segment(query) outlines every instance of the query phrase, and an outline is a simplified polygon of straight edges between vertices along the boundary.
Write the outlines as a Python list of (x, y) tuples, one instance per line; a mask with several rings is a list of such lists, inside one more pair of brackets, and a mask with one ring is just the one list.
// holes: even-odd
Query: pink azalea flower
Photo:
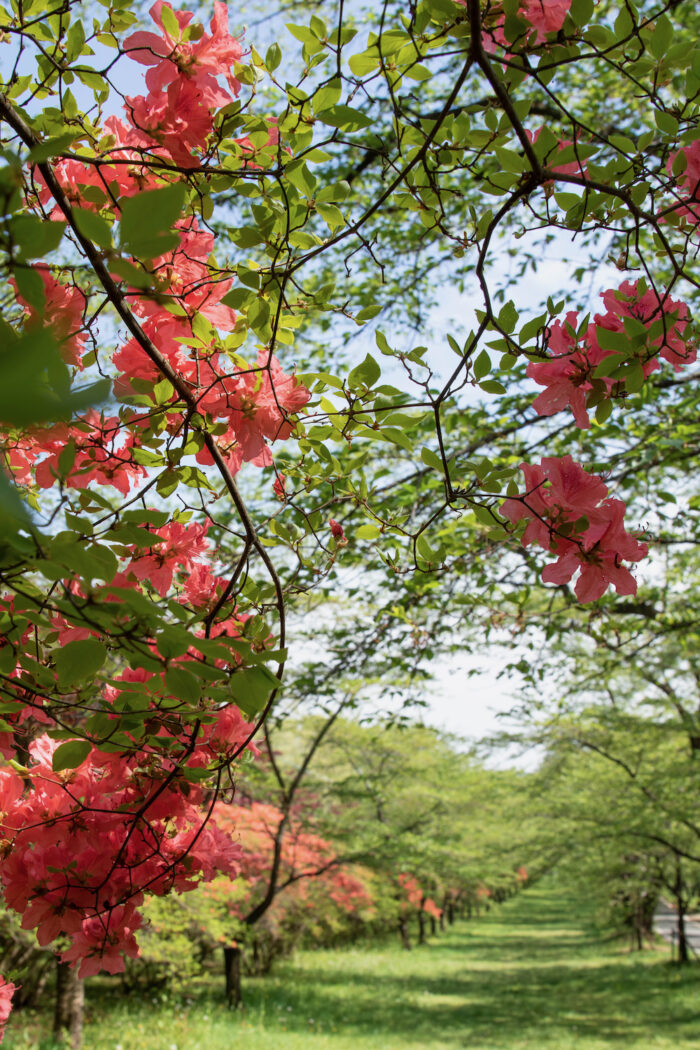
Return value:
[(571, 0), (521, 0), (518, 13), (536, 30), (536, 44), (543, 43), (548, 35), (556, 33), (562, 28), (570, 7)]
[(163, 597), (171, 586), (175, 572), (191, 572), (196, 561), (209, 547), (205, 537), (208, 526), (195, 523), (186, 526), (178, 522), (172, 522), (153, 532), (153, 543), (148, 554), (133, 556), (127, 570), (141, 580), (148, 580)]
[(670, 154), (667, 164), (667, 169), (670, 175), (673, 176), (673, 166), (677, 156), (683, 154), (686, 164), (684, 171), (675, 180), (687, 191), (688, 195), (683, 201), (675, 206), (673, 210), (693, 224), (700, 224), (700, 139), (696, 139), (690, 145)]
[(12, 1009), (12, 1005), (11, 1001), (14, 993), (17, 989), (15, 985), (6, 981), (4, 977), (0, 976), (0, 1043), (4, 1035), (4, 1029), (10, 1015)]
[(549, 416), (569, 407), (579, 428), (589, 428), (588, 403), (591, 395), (599, 401), (601, 390), (608, 396), (614, 395), (615, 386), (624, 388), (624, 379), (616, 380), (606, 376), (594, 378), (598, 365), (615, 351), (600, 347), (601, 331), (626, 333), (625, 318), (633, 319), (646, 327), (649, 333), (646, 343), (638, 344), (632, 351), (631, 336), (629, 340), (630, 351), (628, 360), (638, 362), (646, 378), (659, 367), (658, 357), (667, 360), (677, 371), (697, 358), (697, 347), (687, 339), (688, 313), (686, 305), (667, 296), (661, 299), (653, 289), (640, 290), (639, 284), (626, 281), (617, 289), (609, 289), (601, 294), (606, 310), (605, 314), (596, 314), (583, 335), (577, 338), (577, 314), (569, 311), (564, 324), (556, 320), (550, 327), (547, 347), (548, 361), (530, 362), (525, 373), (545, 389), (532, 404), (540, 416)]
[(34, 306), (30, 305), (17, 293), (17, 300), (24, 306), (27, 317), (25, 324), (28, 330), (44, 327), (48, 327), (58, 342), (60, 352), (67, 364), (83, 369), (82, 357), (88, 336), (82, 329), (84, 322), (83, 315), (86, 303), (84, 294), (73, 285), (60, 283), (51, 273), (46, 265), (40, 264), (34, 267), (34, 271), (40, 276), (44, 286), (45, 302), (42, 314), (38, 314)]
[(506, 499), (501, 512), (514, 524), (524, 519), (529, 521), (522, 538), (523, 545), (534, 543), (557, 555), (556, 561), (544, 567), (542, 581), (564, 585), (579, 571), (574, 591), (580, 602), (598, 600), (611, 584), (619, 594), (636, 594), (636, 582), (621, 560), (638, 561), (648, 555), (648, 546), (626, 532), (624, 525), (625, 504), (620, 500), (607, 498), (608, 490), (601, 478), (589, 474), (569, 456), (543, 458), (540, 465), (521, 464), (527, 487), (521, 496)]
[[(227, 104), (241, 89), (230, 68), (243, 57), (240, 41), (230, 35), (228, 27), (228, 11), (225, 3), (215, 2), (210, 34), (204, 32), (196, 39), (184, 40), (183, 35), (193, 16), (188, 12), (174, 12), (170, 4), (158, 0), (150, 10), (151, 16), (160, 29), (163, 36), (150, 32), (136, 32), (124, 41), (124, 51), (137, 61), (151, 67), (146, 76), (146, 85), (152, 93), (163, 91), (180, 75), (196, 82), (202, 90), (210, 107), (217, 108)], [(162, 11), (167, 7), (177, 20), (179, 31), (178, 36), (172, 36), (164, 26)], [(219, 88), (216, 78), (224, 74), (232, 95)]]

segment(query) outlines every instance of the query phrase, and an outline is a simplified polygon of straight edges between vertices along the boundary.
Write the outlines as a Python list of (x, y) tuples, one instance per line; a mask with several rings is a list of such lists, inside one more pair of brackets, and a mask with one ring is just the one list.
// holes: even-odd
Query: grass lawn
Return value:
[[(134, 997), (119, 999), (88, 984), (84, 1050), (424, 1050), (671, 1050), (700, 1048), (700, 966), (681, 971), (668, 965), (668, 949), (629, 954), (619, 943), (603, 942), (577, 904), (550, 886), (532, 888), (479, 920), (461, 922), (427, 946), (406, 952), (396, 945), (300, 953), (269, 978), (246, 981), (247, 1009), (237, 1015), (224, 1009), (218, 988), (203, 991), (194, 1002), (184, 1006)], [(49, 1028), (48, 1016), (24, 1014), (12, 1018), (3, 1050), (48, 1050), (52, 1042), (40, 1038)]]

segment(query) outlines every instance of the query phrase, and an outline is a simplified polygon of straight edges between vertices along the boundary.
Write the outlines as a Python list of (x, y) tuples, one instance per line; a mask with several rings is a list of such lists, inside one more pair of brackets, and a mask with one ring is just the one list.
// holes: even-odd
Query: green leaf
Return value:
[(118, 566), (116, 556), (108, 547), (91, 544), (87, 545), (80, 535), (72, 531), (64, 531), (55, 536), (48, 547), (48, 553), (51, 559), (69, 569), (74, 575), (78, 575), (87, 581), (94, 579), (109, 581), (114, 577)]
[(355, 389), (365, 386), (370, 387), (374, 385), (381, 376), (381, 368), (371, 354), (367, 354), (363, 362), (351, 370), (348, 377), (348, 384), (351, 389)]
[(265, 58), (265, 64), (268, 70), (272, 72), (279, 66), (281, 62), (282, 54), (280, 46), (275, 42), (267, 50)]
[(70, 418), (73, 414), (100, 402), (108, 396), (111, 387), (110, 380), (104, 380), (76, 391), (70, 389), (70, 374), (61, 357), (55, 338), (49, 329), (33, 329), (14, 342), (6, 342), (0, 348), (0, 420), (19, 426)]
[(236, 671), (231, 675), (229, 682), (232, 695), (243, 712), (249, 716), (257, 714), (265, 707), (273, 691), (281, 685), (280, 681), (269, 671), (263, 667), (245, 668)]
[(14, 485), (6, 476), (4, 472), (0, 470), (0, 532), (5, 540), (9, 542), (12, 533), (16, 533), (19, 528), (28, 525), (30, 521), (30, 516), (27, 508), (21, 499)]
[(595, 414), (596, 423), (602, 424), (609, 418), (612, 412), (613, 405), (611, 399), (605, 399), (598, 404)]
[(512, 300), (509, 300), (501, 309), (498, 316), (498, 322), (499, 326), (505, 333), (509, 334), (513, 331), (518, 320), (519, 314)]
[(316, 41), (316, 37), (308, 27), (292, 24), (285, 24), (287, 29), (293, 37), (303, 43), (307, 43)]
[(672, 165), (672, 173), (676, 179), (687, 169), (687, 158), (683, 150), (679, 150), (675, 156)]
[(643, 388), (645, 378), (642, 366), (638, 361), (630, 361), (625, 367), (625, 386), (628, 392), (636, 393)]
[(364, 322), (373, 318), (381, 312), (382, 306), (379, 304), (373, 304), (364, 308), (355, 316), (355, 320), (359, 322)]
[(174, 11), (168, 4), (164, 4), (161, 8), (160, 13), (160, 17), (163, 28), (168, 35), (175, 41), (179, 40), (181, 36), (181, 31), (180, 26)]
[(424, 446), (421, 451), (421, 459), (425, 464), (438, 470), (442, 473), (444, 473), (444, 468), (442, 460), (439, 455), (432, 450)]
[(614, 27), (615, 33), (618, 39), (626, 38), (633, 30), (635, 23), (632, 15), (627, 7), (623, 5), (615, 21)]
[(13, 672), (17, 663), (17, 653), (13, 646), (9, 644), (4, 644), (0, 649), (0, 673), (7, 676)]
[(174, 625), (166, 625), (163, 629), (157, 636), (157, 647), (162, 656), (167, 659), (171, 659), (185, 654), (194, 640), (184, 628), (178, 627)]
[(153, 283), (153, 276), (124, 259), (115, 259), (110, 262), (110, 270), (126, 281), (135, 288), (146, 289), (150, 288)]
[(625, 356), (618, 353), (612, 353), (603, 358), (597, 366), (593, 374), (595, 378), (611, 376), (624, 362)]
[(349, 67), (352, 73), (356, 76), (361, 77), (373, 71), (379, 67), (380, 61), (378, 50), (374, 47), (364, 52), (351, 56), (348, 62)]
[(70, 63), (82, 53), (85, 43), (85, 34), (82, 22), (78, 19), (73, 22), (70, 26), (66, 38), (66, 58)]
[(177, 236), (171, 232), (174, 225), (181, 216), (185, 200), (186, 190), (184, 184), (178, 183), (142, 193), (130, 198), (120, 199), (121, 220), (120, 225), (120, 244), (133, 255), (153, 258), (164, 252), (164, 243), (174, 247), (180, 242)]
[(380, 534), (380, 529), (375, 525), (369, 524), (365, 524), (358, 527), (353, 534), (356, 538), (363, 539), (374, 539), (378, 538)]
[(38, 272), (32, 267), (15, 267), (14, 277), (19, 295), (40, 314), (43, 313), (46, 300), (44, 284)]
[(368, 127), (373, 123), (372, 119), (360, 111), (344, 104), (338, 104), (317, 113), (317, 119), (323, 123), (345, 131), (353, 131)]
[(372, 435), (376, 438), (396, 444), (410, 452), (413, 452), (414, 446), (413, 438), (403, 430), (397, 427), (382, 425), (380, 429), (376, 431), (372, 431)]
[(75, 769), (83, 763), (90, 753), (92, 749), (91, 743), (86, 740), (69, 740), (59, 745), (53, 755), (52, 760), (52, 768), (54, 772), (60, 772), (67, 769)]
[(671, 136), (675, 136), (679, 130), (679, 121), (669, 113), (657, 109), (654, 113), (655, 122), (660, 131)]
[(663, 14), (656, 21), (654, 31), (649, 42), (649, 46), (652, 53), (659, 61), (665, 57), (673, 39), (673, 26), (667, 15)]
[(111, 227), (101, 216), (91, 210), (74, 207), (73, 214), (78, 231), (89, 240), (103, 248), (111, 248), (113, 244)]
[(101, 94), (105, 94), (109, 92), (109, 86), (101, 75), (93, 71), (82, 69), (76, 69), (75, 72), (79, 80), (93, 91)]
[(488, 353), (484, 350), (482, 350), (476, 359), (473, 366), (474, 377), (478, 380), (482, 379), (491, 370), (491, 361)]
[(588, 24), (593, 15), (594, 9), (594, 0), (572, 0), (571, 6), (569, 12), (571, 17), (578, 27), (582, 27)]
[(535, 337), (547, 320), (547, 314), (541, 314), (525, 323), (520, 331), (518, 339), (521, 344), (525, 344)]
[(197, 703), (201, 695), (201, 682), (191, 673), (179, 665), (168, 669), (165, 673), (164, 678), (166, 687), (171, 694), (186, 703), (192, 704)]
[(23, 214), (13, 217), (9, 224), (10, 235), (18, 251), (19, 257), (25, 259), (42, 258), (51, 251), (57, 248), (65, 229), (65, 223), (61, 222), (46, 221), (34, 215)]
[(425, 534), (421, 532), (416, 541), (416, 551), (419, 557), (425, 561), (434, 563), (441, 561), (440, 557), (439, 550), (432, 547)]
[(346, 180), (342, 180), (324, 186), (316, 192), (315, 196), (316, 202), (341, 203), (347, 198), (351, 191), (350, 185)]
[(80, 137), (80, 133), (72, 132), (67, 132), (47, 139), (33, 147), (29, 152), (28, 158), (31, 163), (42, 163), (54, 156), (58, 155), (68, 149), (75, 140)]
[(375, 341), (378, 348), (384, 356), (393, 356), (393, 351), (389, 345), (383, 332), (378, 329), (375, 333)]
[(252, 288), (239, 287), (231, 290), (221, 299), (223, 305), (228, 306), (237, 311), (247, 306), (256, 300), (257, 294)]
[(624, 354), (630, 353), (630, 340), (628, 335), (623, 331), (621, 332), (608, 329), (602, 326), (596, 326), (596, 338), (601, 348), (607, 350), (612, 350)]
[(80, 682), (92, 679), (102, 667), (107, 657), (107, 650), (105, 644), (94, 638), (70, 642), (58, 649), (52, 654), (58, 675), (59, 686), (65, 691)]
[(325, 111), (334, 106), (339, 102), (342, 92), (342, 82), (339, 78), (334, 78), (314, 93), (312, 100), (314, 113), (316, 114)]
[(231, 236), (234, 241), (239, 247), (244, 248), (252, 247), (265, 241), (265, 235), (258, 227), (243, 226), (231, 232)]

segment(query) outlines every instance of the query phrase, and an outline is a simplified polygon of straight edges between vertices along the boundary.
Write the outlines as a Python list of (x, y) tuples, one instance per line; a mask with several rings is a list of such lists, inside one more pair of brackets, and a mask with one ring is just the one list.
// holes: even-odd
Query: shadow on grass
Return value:
[(651, 963), (620, 955), (612, 958), (598, 939), (578, 927), (570, 909), (535, 897), (530, 903), (520, 899), (516, 913), (509, 905), (483, 919), (451, 929), (443, 940), (415, 950), (400, 973), (382, 972), (382, 961), (391, 960), (391, 953), (368, 952), (365, 960), (359, 952), (344, 967), (341, 954), (330, 965), (307, 963), (300, 968), (284, 967), (276, 991), (257, 981), (249, 990), (249, 1012), (265, 1009), (266, 1023), (275, 1024), (269, 1013), (277, 991), (284, 993), (287, 1030), (308, 1031), (308, 1017), (358, 1036), (385, 1032), (387, 1038), (428, 1047), (432, 1041), (463, 1046), (475, 1043), (508, 1048), (525, 1035), (554, 1044), (557, 1032), (573, 1034), (578, 1038), (595, 1038), (619, 1047), (660, 1034), (673, 1034), (679, 1044), (700, 1035), (697, 1008), (684, 993), (690, 985), (700, 990), (700, 983), (693, 971), (680, 975), (659, 959)]

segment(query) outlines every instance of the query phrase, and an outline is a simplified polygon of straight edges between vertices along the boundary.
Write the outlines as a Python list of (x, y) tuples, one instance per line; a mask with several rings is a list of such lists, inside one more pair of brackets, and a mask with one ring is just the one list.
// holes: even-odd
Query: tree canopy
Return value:
[[(687, 646), (697, 625), (679, 607), (694, 572), (698, 500), (690, 467), (698, 449), (694, 265), (700, 216), (697, 13), (689, 3), (574, 0), (422, 0), (365, 11), (342, 1), (301, 13), (263, 53), (234, 27), (243, 16), (217, 0), (206, 16), (157, 1), (148, 16), (128, 3), (14, 0), (0, 12), (2, 46), (0, 270), (2, 274), (0, 565), (3, 856), (0, 875), (5, 901), (44, 944), (68, 937), (63, 957), (85, 974), (123, 969), (123, 953), (136, 954), (142, 902), (241, 871), (241, 851), (215, 814), (284, 690), (288, 652), (298, 666), (311, 647), (311, 694), (327, 715), (365, 668), (378, 691), (387, 677), (404, 696), (446, 649), (512, 638), (556, 656), (574, 632), (589, 630), (599, 673), (642, 681), (696, 750), (695, 707), (677, 696), (678, 682), (692, 678)], [(438, 863), (441, 835), (411, 844), (418, 868)], [(571, 244), (576, 260), (550, 283), (543, 267)], [(420, 771), (410, 791), (431, 794), (430, 770)], [(449, 312), (447, 289), (461, 316), (455, 326), (435, 317)], [(534, 683), (550, 655), (523, 664)]]

